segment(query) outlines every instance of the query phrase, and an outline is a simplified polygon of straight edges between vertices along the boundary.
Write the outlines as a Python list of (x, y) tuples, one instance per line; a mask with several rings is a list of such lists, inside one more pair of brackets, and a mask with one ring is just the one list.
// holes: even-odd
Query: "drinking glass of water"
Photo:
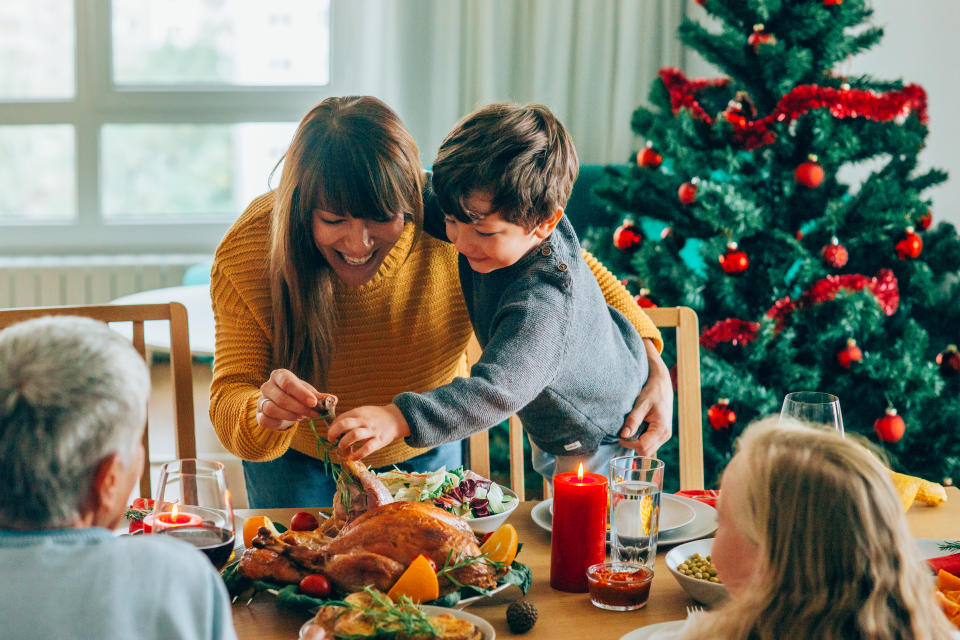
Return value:
[(842, 436), (844, 432), (843, 421), (838, 397), (828, 393), (804, 391), (788, 393), (785, 397), (780, 415), (781, 422), (791, 418), (813, 426), (835, 430)]
[(152, 533), (179, 538), (194, 545), (207, 556), (218, 570), (223, 569), (233, 549), (235, 537), (234, 518), (230, 495), (226, 485), (223, 465), (215, 461), (195, 459), (182, 459), (166, 463), (161, 467), (158, 493), (153, 513), (149, 525)]
[(631, 455), (613, 458), (610, 462), (610, 543), (612, 560), (633, 563), (653, 569), (657, 546), (660, 503), (663, 481), (664, 463), (658, 459)]

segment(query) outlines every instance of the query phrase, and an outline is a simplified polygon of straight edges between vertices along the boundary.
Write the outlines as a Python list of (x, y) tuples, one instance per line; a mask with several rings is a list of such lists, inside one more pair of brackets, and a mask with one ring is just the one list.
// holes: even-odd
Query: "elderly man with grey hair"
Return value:
[(0, 331), (0, 566), (1, 638), (167, 638), (206, 639), (235, 638), (228, 597), (221, 579), (205, 555), (187, 543), (164, 536), (117, 537), (111, 530), (120, 524), (128, 499), (142, 472), (144, 452), (142, 442), (150, 384), (147, 367), (129, 342), (102, 323), (90, 319), (60, 316), (27, 321)]

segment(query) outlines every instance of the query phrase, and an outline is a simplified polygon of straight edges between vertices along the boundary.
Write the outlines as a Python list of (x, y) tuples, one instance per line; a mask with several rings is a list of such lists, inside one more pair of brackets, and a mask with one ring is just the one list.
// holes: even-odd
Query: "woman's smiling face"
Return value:
[(312, 228), (315, 245), (341, 280), (346, 284), (352, 286), (360, 286), (372, 280), (386, 256), (400, 238), (404, 227), (404, 215), (396, 214), (390, 221), (382, 222), (343, 215), (315, 208), (312, 218)]

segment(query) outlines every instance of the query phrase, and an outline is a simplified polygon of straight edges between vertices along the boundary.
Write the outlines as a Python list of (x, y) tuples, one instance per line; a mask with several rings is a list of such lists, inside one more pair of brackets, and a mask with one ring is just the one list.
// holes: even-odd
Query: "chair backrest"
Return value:
[[(663, 307), (644, 310), (656, 326), (663, 328), (675, 327), (677, 344), (677, 378), (679, 457), (680, 489), (704, 489), (701, 410), (698, 319), (696, 313), (688, 307)], [(525, 500), (523, 453), (523, 434), (521, 420), (515, 415), (509, 418), (509, 440), (510, 450), (509, 483), (521, 500)], [(490, 477), (489, 437), (487, 430), (471, 436), (469, 440), (469, 463), (474, 472)], [(481, 350), (476, 340), (472, 339), (467, 351), (468, 362), (472, 365), (478, 360)], [(550, 494), (549, 484), (544, 482), (544, 497)]]
[[(84, 316), (105, 322), (133, 322), (132, 341), (137, 351), (146, 359), (147, 355), (144, 337), (144, 321), (169, 321), (170, 337), (170, 360), (172, 376), (176, 454), (178, 458), (195, 458), (196, 454), (191, 359), (186, 308), (181, 303), (172, 302), (164, 304), (114, 305), (89, 305), (0, 309), (0, 329), (19, 322), (38, 317), (54, 315)], [(143, 472), (140, 482), (140, 494), (144, 497), (150, 497), (151, 491), (149, 444), (147, 430), (144, 434), (145, 459)]]

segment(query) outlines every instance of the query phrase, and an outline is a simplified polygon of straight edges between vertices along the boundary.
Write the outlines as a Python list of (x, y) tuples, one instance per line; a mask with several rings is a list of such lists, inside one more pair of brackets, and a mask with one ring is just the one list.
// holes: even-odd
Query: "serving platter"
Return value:
[[(447, 614), (457, 618), (463, 619), (477, 627), (481, 633), (481, 640), (495, 640), (496, 635), (494, 629), (490, 623), (484, 619), (476, 615), (460, 610), (428, 605), (421, 605), (421, 609), (429, 616), (437, 616), (443, 614)], [(313, 623), (312, 617), (300, 628), (300, 639), (309, 638), (309, 631)]]

